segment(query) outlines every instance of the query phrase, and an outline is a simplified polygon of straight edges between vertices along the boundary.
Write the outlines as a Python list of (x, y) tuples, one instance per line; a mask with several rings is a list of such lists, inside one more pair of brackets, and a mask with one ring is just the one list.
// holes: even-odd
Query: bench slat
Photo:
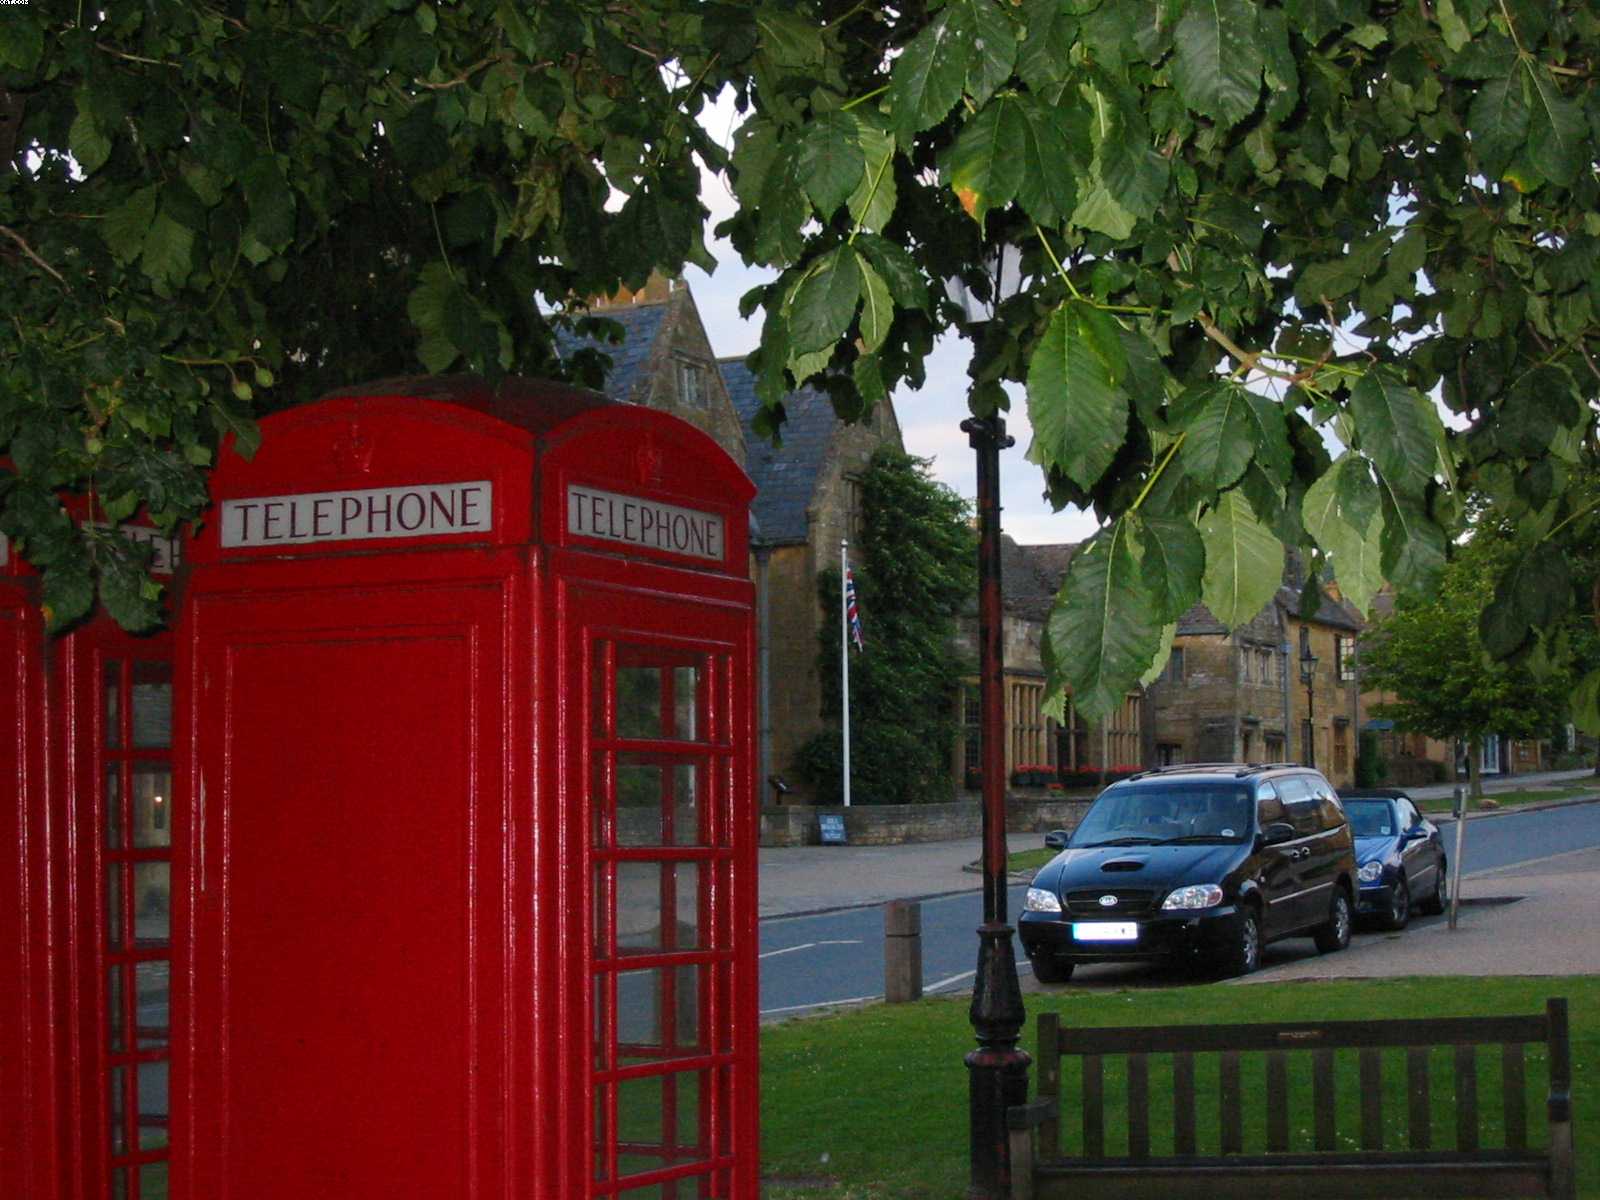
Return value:
[(1383, 1133), (1381, 1067), (1380, 1052), (1374, 1048), (1363, 1048), (1359, 1054), (1359, 1078), (1362, 1091), (1361, 1102), (1361, 1146), (1364, 1151), (1383, 1150)]
[(1431, 1099), (1430, 1094), (1429, 1047), (1414, 1047), (1407, 1049), (1409, 1128), (1409, 1145), (1412, 1150), (1428, 1150), (1431, 1146)]
[(1476, 1047), (1461, 1045), (1455, 1048), (1455, 1087), (1457, 1142), (1457, 1149), (1461, 1151), (1476, 1151), (1479, 1147), (1479, 1128), (1477, 1082), (1477, 1060)]
[(1242, 1093), (1240, 1079), (1240, 1055), (1238, 1051), (1230, 1050), (1220, 1054), (1220, 1132), (1221, 1154), (1242, 1154), (1243, 1146), (1242, 1113)]
[(1148, 1056), (1137, 1054), (1128, 1056), (1127, 1066), (1129, 1155), (1137, 1160), (1148, 1159), (1150, 1150), (1148, 1064)]
[(1060, 1051), (1076, 1055), (1137, 1053), (1208, 1052), (1232, 1049), (1241, 1051), (1310, 1048), (1406, 1047), (1416, 1045), (1451, 1045), (1508, 1042), (1545, 1042), (1548, 1037), (1548, 1019), (1543, 1015), (1467, 1017), (1384, 1021), (1336, 1021), (1320, 1023), (1250, 1024), (1210, 1026), (1167, 1026), (1100, 1028), (1071, 1027), (1060, 1030)]
[[(1055, 1013), (1041, 1013), (1037, 1021), (1039, 1064), (1036, 1095), (1042, 1100), (1059, 1098), (1060, 1092), (1059, 1015)], [(1038, 1154), (1048, 1160), (1059, 1155), (1059, 1126), (1060, 1116), (1058, 1103), (1056, 1116), (1040, 1126), (1038, 1134)]]
[(1336, 1148), (1334, 1055), (1332, 1050), (1320, 1049), (1313, 1052), (1314, 1143), (1317, 1150), (1331, 1151)]
[(1287, 1084), (1287, 1054), (1282, 1051), (1272, 1051), (1267, 1054), (1266, 1069), (1267, 1146), (1268, 1151), (1284, 1152), (1288, 1150), (1289, 1122)]
[(1527, 1149), (1527, 1112), (1525, 1092), (1525, 1049), (1523, 1043), (1507, 1043), (1502, 1046), (1502, 1091), (1506, 1148), (1516, 1150)]
[(1180, 1155), (1193, 1155), (1196, 1151), (1196, 1119), (1195, 1060), (1193, 1054), (1177, 1053), (1173, 1057), (1174, 1097), (1174, 1142), (1175, 1152)]
[(1104, 1093), (1103, 1060), (1099, 1055), (1088, 1055), (1083, 1058), (1083, 1153), (1085, 1158), (1096, 1159), (1105, 1157), (1104, 1134)]
[(1212, 1166), (1168, 1166), (1159, 1160), (1138, 1164), (1075, 1167), (1043, 1163), (1036, 1169), (1036, 1196), (1041, 1200), (1081, 1200), (1086, 1196), (1132, 1200), (1235, 1200), (1242, 1196), (1291, 1196), (1298, 1200), (1349, 1200), (1353, 1198), (1434, 1200), (1438, 1196), (1512, 1197), (1544, 1195), (1549, 1164), (1540, 1157), (1525, 1161), (1417, 1162), (1327, 1161), (1336, 1156), (1325, 1156), (1305, 1164), (1255, 1163), (1247, 1159), (1210, 1160)]

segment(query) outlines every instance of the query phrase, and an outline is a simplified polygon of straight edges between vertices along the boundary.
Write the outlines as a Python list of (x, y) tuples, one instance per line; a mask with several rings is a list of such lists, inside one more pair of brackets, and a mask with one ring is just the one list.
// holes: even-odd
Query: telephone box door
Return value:
[(584, 724), (565, 744), (580, 749), (589, 811), (585, 888), (590, 896), (584, 1004), (596, 1039), (591, 1078), (590, 1196), (689, 1198), (746, 1196), (755, 1194), (756, 1082), (755, 931), (754, 830), (747, 772), (750, 732), (749, 609), (705, 601), (686, 603), (568, 583), (560, 603), (582, 622), (567, 632), (569, 678), (581, 685), (586, 705), (572, 705), (564, 719)]
[[(456, 572), (503, 575), (463, 580), (440, 555), (416, 567), (404, 585), (322, 586), (198, 598), (194, 611), (198, 836), (193, 868), (196, 988), (187, 1074), (193, 1092), (189, 1197), (216, 1200), (336, 1197), (340, 1200), (466, 1200), (503, 1194), (504, 1055), (515, 1036), (506, 1024), (506, 880), (500, 866), (507, 813), (508, 554), (455, 560)], [(337, 577), (347, 582), (362, 569), (345, 562)]]

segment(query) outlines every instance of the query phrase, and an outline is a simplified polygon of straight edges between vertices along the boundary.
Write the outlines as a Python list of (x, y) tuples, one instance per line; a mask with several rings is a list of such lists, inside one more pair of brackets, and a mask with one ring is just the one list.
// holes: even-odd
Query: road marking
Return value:
[(763, 1016), (803, 1010), (820, 1007), (866, 1003), (883, 999), (882, 995), (872, 995), (845, 999), (829, 1000), (773, 1008), (760, 1011), (759, 1015)]
[(820, 946), (843, 945), (862, 945), (862, 939), (841, 939), (839, 940), (826, 940), (811, 942), (761, 953), (758, 957), (764, 959)]
[[(972, 977), (976, 975), (976, 968), (944, 979), (924, 987), (924, 993), (933, 992)], [(1025, 958), (1017, 960), (1016, 966), (1020, 969), (1031, 971), (1031, 962)]]

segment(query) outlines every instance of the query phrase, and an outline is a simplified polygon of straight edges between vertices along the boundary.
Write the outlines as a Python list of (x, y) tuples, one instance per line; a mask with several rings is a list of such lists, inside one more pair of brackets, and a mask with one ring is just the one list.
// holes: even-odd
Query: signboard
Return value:
[(493, 482), (481, 480), (360, 490), (309, 493), (223, 501), (221, 508), (221, 545), (226, 548), (300, 544), (337, 541), (368, 540), (489, 532), (493, 527)]
[(5, 566), (9, 561), (9, 539), (4, 535), (0, 533), (0, 566)]
[[(116, 527), (123, 536), (136, 543), (151, 546), (153, 551), (150, 569), (155, 574), (172, 574), (179, 562), (180, 556), (176, 539), (163, 535), (158, 529), (148, 526), (122, 525)], [(113, 527), (100, 522), (90, 522), (91, 527), (106, 529)], [(0, 564), (5, 561), (0, 555)]]
[(723, 518), (719, 515), (570, 483), (567, 489), (567, 532), (572, 535), (599, 539), (719, 562), (724, 558), (726, 542)]
[(819, 814), (818, 818), (822, 844), (836, 844), (841, 845), (848, 844), (846, 827), (844, 818), (842, 814)]

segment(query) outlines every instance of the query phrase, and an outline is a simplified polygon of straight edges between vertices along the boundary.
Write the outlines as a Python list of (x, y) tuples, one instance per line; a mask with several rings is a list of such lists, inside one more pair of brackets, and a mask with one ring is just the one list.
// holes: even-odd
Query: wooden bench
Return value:
[[(1347, 1197), (1542, 1196), (1571, 1200), (1576, 1196), (1567, 1001), (1550, 999), (1543, 1015), (1394, 1020), (1375, 1012), (1371, 1020), (1188, 1027), (1062, 1028), (1055, 1013), (1039, 1016), (1038, 1100), (1009, 1110), (1013, 1200), (1122, 1197), (1342, 1200)], [(1499, 1147), (1480, 1146), (1479, 1047), (1499, 1046)], [(1547, 1149), (1530, 1148), (1527, 1099), (1528, 1045), (1543, 1048), (1548, 1068)], [(1081, 1129), (1077, 1155), (1063, 1156), (1060, 1124), (1063, 1057), (1079, 1062)], [(1152, 1152), (1152, 1059), (1155, 1063), (1161, 1082), (1171, 1075), (1171, 1135)], [(1216, 1082), (1217, 1129), (1201, 1149), (1196, 1117), (1197, 1073)], [(1337, 1089), (1340, 1079), (1359, 1094), (1359, 1130), (1337, 1130)], [(1432, 1069), (1435, 1046), (1454, 1069), (1448, 1097)], [(1108, 1091), (1126, 1100), (1120, 1113), (1127, 1146), (1122, 1154), (1119, 1126), (1108, 1123)], [(1396, 1102), (1386, 1131), (1383, 1055), (1393, 1050), (1389, 1079)], [(1454, 1148), (1434, 1148), (1434, 1125), (1453, 1123)], [(1305, 1098), (1309, 1064), (1310, 1113), (1294, 1114), (1292, 1100)], [(1245, 1153), (1247, 1127), (1253, 1144), (1266, 1152)], [(1291, 1089), (1291, 1065), (1299, 1086)]]

